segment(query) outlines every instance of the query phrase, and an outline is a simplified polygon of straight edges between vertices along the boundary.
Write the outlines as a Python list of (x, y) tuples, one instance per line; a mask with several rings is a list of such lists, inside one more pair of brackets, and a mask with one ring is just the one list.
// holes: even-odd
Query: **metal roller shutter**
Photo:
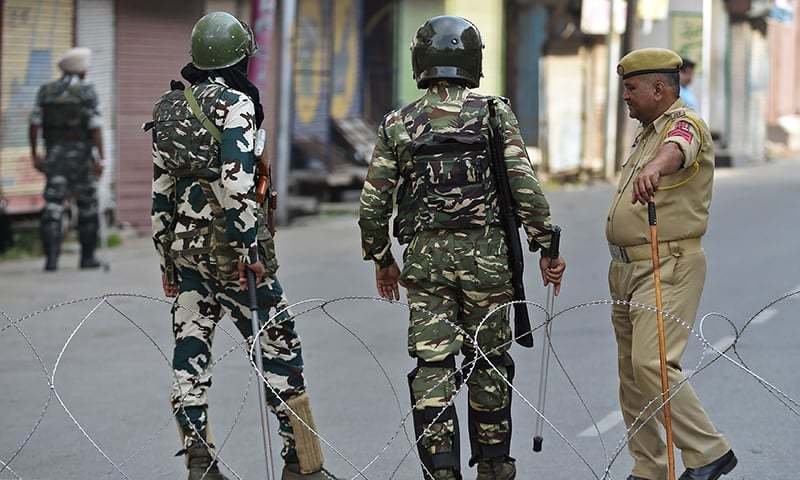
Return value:
[(108, 166), (101, 180), (99, 187), (100, 202), (103, 209), (113, 208), (112, 181), (116, 176), (115, 117), (113, 87), (114, 89), (114, 0), (77, 0), (76, 9), (76, 44), (92, 49), (92, 62), (87, 76), (95, 85), (98, 96), (102, 118), (102, 126), (105, 155)]
[(141, 131), (142, 124), (151, 119), (153, 103), (168, 89), (170, 80), (180, 78), (179, 71), (190, 59), (190, 34), (194, 23), (205, 11), (205, 1), (184, 1), (142, 0), (136, 1), (116, 0), (117, 21), (116, 36), (116, 116), (118, 164), (117, 193), (117, 211), (119, 220), (143, 230), (150, 229), (150, 199), (152, 172), (150, 136)]
[(39, 86), (59, 77), (60, 73), (55, 63), (65, 50), (72, 46), (74, 9), (72, 0), (5, 0), (2, 4), (2, 51), (0, 55), (0, 103), (2, 110), (0, 114), (0, 192), (9, 201), (8, 212), (12, 214), (37, 212), (43, 207), (42, 193), (45, 178), (33, 169), (29, 154), (27, 131), (28, 120)]
[(329, 125), (330, 103), (331, 60), (332, 56), (331, 40), (331, 4), (331, 0), (299, 0), (298, 4), (295, 54), (294, 89), (294, 137), (305, 138), (314, 138), (324, 142), (328, 142), (330, 130)]
[(333, 51), (332, 64), (333, 80), (331, 86), (331, 109), (330, 114), (333, 119), (343, 119), (360, 115), (362, 111), (361, 85), (363, 77), (362, 66), (362, 19), (363, 9), (362, 0), (335, 0), (333, 7)]

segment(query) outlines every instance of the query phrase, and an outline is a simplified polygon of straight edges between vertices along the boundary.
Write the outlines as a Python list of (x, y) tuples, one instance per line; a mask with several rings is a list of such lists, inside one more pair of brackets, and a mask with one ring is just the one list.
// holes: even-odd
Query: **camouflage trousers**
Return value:
[[(212, 343), (216, 326), (225, 314), (230, 315), (236, 327), (247, 341), (248, 349), (252, 344), (251, 316), (247, 292), (240, 289), (237, 281), (220, 281), (216, 279), (214, 265), (210, 264), (207, 256), (197, 255), (189, 257), (180, 257), (177, 261), (179, 294), (173, 307), (173, 331), (175, 342), (173, 365), (175, 378), (171, 398), (172, 407), (183, 436), (185, 448), (199, 437), (213, 444), (208, 432), (208, 393), (212, 380), (210, 368)], [(287, 310), (288, 302), (277, 279), (273, 276), (264, 278), (257, 288), (260, 318), (262, 323), (270, 319), (270, 312), (274, 315), (282, 311), (260, 337), (264, 370), (264, 376), (284, 402), (305, 392), (300, 338), (294, 329), (292, 313)], [(272, 390), (265, 385), (266, 397), (269, 407), (279, 420), (279, 433), (283, 440), (282, 456), (288, 461), (296, 461), (294, 437), (286, 408)]]
[(45, 207), (41, 216), (41, 227), (44, 243), (60, 243), (65, 200), (70, 196), (74, 197), (78, 210), (78, 229), (81, 244), (93, 247), (97, 240), (99, 226), (97, 189), (92, 167), (92, 144), (84, 141), (66, 141), (57, 143), (48, 149), (44, 167), (47, 181), (44, 192)]
[[(445, 320), (453, 323), (477, 340), (484, 352), (493, 357), (507, 353), (512, 338), (507, 308), (500, 309), (479, 326), (489, 312), (512, 299), (506, 247), (503, 231), (495, 227), (459, 231), (447, 230), (423, 231), (414, 237), (404, 254), (403, 282), (406, 286), (411, 309), (408, 336), (408, 350), (411, 355), (426, 362), (438, 362), (462, 352), (468, 361), (476, 356), (473, 346)], [(506, 408), (510, 403), (509, 389), (502, 377), (508, 378), (510, 367), (493, 361), (500, 373), (480, 361), (467, 380), (469, 409), (481, 412), (495, 412)], [(445, 407), (452, 398), (457, 387), (457, 380), (452, 369), (420, 365), (410, 376), (411, 391), (418, 410), (430, 407)], [(475, 441), (485, 446), (510, 442), (510, 417), (498, 423), (471, 423), (470, 434), (475, 455)], [(431, 454), (449, 451), (453, 447), (455, 426), (450, 420), (429, 427), (430, 434), (423, 437), (422, 444)], [(461, 370), (469, 373), (470, 366)]]

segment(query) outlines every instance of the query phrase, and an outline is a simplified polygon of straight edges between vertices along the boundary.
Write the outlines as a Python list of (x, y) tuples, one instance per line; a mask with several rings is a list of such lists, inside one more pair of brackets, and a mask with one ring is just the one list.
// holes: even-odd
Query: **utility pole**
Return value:
[[(635, 49), (638, 13), (638, 0), (628, 0), (627, 5), (625, 31), (622, 37), (621, 51), (619, 57), (621, 57)], [(615, 163), (615, 171), (619, 166), (619, 160), (624, 155), (627, 143), (627, 128), (628, 124), (627, 115), (627, 109), (625, 103), (618, 100), (617, 104), (616, 133), (614, 159)], [(617, 91), (618, 99), (622, 99), (622, 85), (618, 81), (618, 89)]]
[(278, 145), (276, 171), (277, 194), (279, 199), (276, 214), (278, 223), (282, 225), (288, 223), (288, 188), (289, 166), (291, 155), (292, 117), (293, 53), (296, 19), (296, 0), (282, 0), (280, 5), (281, 21), (280, 64), (280, 77), (277, 130), (278, 134)]
[(613, 178), (616, 172), (616, 145), (615, 136), (617, 128), (617, 104), (619, 100), (619, 84), (616, 66), (620, 57), (620, 38), (616, 31), (616, 12), (622, 0), (609, 0), (609, 29), (607, 37), (608, 55), (607, 65), (608, 69), (607, 75), (606, 110), (605, 121), (606, 125), (605, 132), (604, 173), (607, 179)]
[(703, 119), (710, 124), (711, 108), (711, 83), (712, 53), (712, 37), (713, 21), (712, 17), (713, 7), (713, 0), (703, 0), (702, 20), (703, 24), (702, 59), (702, 70), (701, 99), (700, 112)]

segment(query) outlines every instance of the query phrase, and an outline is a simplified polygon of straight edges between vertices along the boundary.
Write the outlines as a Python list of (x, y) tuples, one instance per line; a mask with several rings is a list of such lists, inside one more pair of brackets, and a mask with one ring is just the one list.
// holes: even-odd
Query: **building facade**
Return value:
[[(291, 58), (290, 108), (291, 164), (288, 181), (293, 191), (318, 196), (333, 189), (360, 187), (377, 127), (385, 113), (420, 96), (411, 72), (410, 45), (415, 29), (431, 16), (449, 14), (465, 16), (477, 24), (484, 37), (484, 75), (479, 92), (510, 97), (531, 156), (541, 171), (558, 176), (608, 176), (625, 152), (634, 122), (621, 121), (622, 130), (609, 129), (609, 67), (617, 60), (609, 57), (609, 9), (612, 3), (624, 6), (623, 0), (506, 0), (494, 2), (459, 0), (296, 0)], [(277, 158), (275, 135), (278, 125), (282, 0), (187, 0), (179, 2), (112, 0), (0, 0), (2, 30), (0, 37), (0, 194), (8, 200), (8, 213), (36, 213), (42, 206), (43, 177), (32, 168), (27, 140), (27, 119), (39, 86), (60, 74), (54, 62), (72, 45), (88, 46), (95, 52), (88, 78), (95, 82), (100, 98), (106, 152), (111, 167), (100, 183), (103, 207), (114, 210), (118, 221), (144, 230), (149, 227), (150, 164), (149, 137), (141, 131), (141, 124), (150, 118), (152, 105), (188, 61), (191, 26), (205, 12), (220, 10), (232, 12), (253, 26), (261, 48), (251, 65), (250, 78), (261, 88), (272, 159)], [(797, 17), (798, 0), (713, 0), (709, 72), (700, 67), (693, 85), (718, 144), (720, 162), (735, 165), (764, 160), (767, 139), (800, 150), (800, 32)], [(692, 0), (638, 0), (627, 40), (630, 48), (658, 46), (671, 48), (703, 65), (703, 2)], [(627, 20), (624, 7), (615, 14), (616, 34), (622, 35)], [(610, 166), (607, 153), (609, 142), (622, 139)], [(711, 97), (704, 99), (704, 81), (709, 80)]]

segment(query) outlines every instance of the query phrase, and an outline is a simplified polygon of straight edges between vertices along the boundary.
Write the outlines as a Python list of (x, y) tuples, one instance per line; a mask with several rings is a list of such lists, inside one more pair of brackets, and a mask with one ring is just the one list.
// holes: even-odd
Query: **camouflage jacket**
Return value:
[[(465, 101), (476, 96), (466, 88), (441, 82), (430, 87), (422, 97), (405, 109), (394, 110), (385, 116), (378, 130), (378, 138), (361, 195), (360, 220), (363, 255), (365, 260), (372, 260), (382, 267), (390, 265), (393, 261), (389, 231), (389, 224), (394, 207), (393, 196), (400, 181), (411, 182), (412, 160), (409, 148), (412, 141), (403, 119), (403, 112), (426, 112), (433, 132), (453, 132)], [(497, 103), (497, 113), (504, 136), (506, 165), (513, 195), (518, 207), (518, 215), (527, 234), (531, 251), (549, 247), (550, 229), (549, 206), (543, 194), (521, 137), (517, 120), (509, 106), (503, 101)], [(481, 131), (488, 136), (488, 115), (480, 119), (482, 123)]]
[[(207, 248), (212, 241), (215, 204), (209, 202), (204, 186), (213, 192), (215, 203), (221, 207), (222, 232), (226, 245), (233, 254), (230, 263), (240, 262), (253, 263), (258, 259), (257, 248), (258, 235), (268, 234), (265, 229), (258, 230), (259, 212), (255, 197), (255, 159), (253, 153), (255, 132), (254, 105), (248, 96), (227, 86), (222, 78), (216, 77), (209, 81), (190, 87), (206, 115), (222, 133), (221, 144), (216, 143), (204, 129), (200, 132), (191, 131), (193, 115), (187, 106), (184, 120), (176, 120), (170, 129), (156, 123), (154, 130), (154, 140), (160, 135), (166, 135), (177, 148), (193, 149), (193, 157), (207, 156), (214, 165), (210, 165), (217, 175), (202, 180), (195, 176), (174, 176), (170, 174), (168, 152), (159, 150), (157, 143), (153, 141), (152, 156), (154, 167), (151, 216), (153, 240), (161, 259), (162, 271), (175, 254), (207, 253)], [(211, 145), (198, 145), (192, 140), (203, 135)], [(169, 91), (156, 105), (168, 98)]]
[(45, 141), (48, 148), (63, 140), (74, 141), (90, 141), (90, 130), (102, 127), (98, 105), (98, 98), (93, 84), (73, 74), (68, 74), (52, 82), (42, 85), (38, 91), (35, 104), (31, 112), (29, 120), (31, 125), (42, 127)]

